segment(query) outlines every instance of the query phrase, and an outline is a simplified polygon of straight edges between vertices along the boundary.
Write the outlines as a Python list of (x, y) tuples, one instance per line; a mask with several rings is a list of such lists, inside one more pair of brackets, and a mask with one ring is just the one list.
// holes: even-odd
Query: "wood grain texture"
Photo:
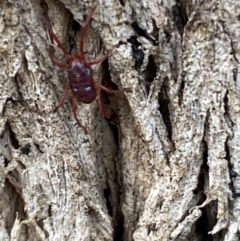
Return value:
[[(90, 60), (100, 57), (108, 50), (115, 49), (107, 61), (94, 67), (94, 78), (110, 88), (132, 88), (132, 92), (112, 96), (102, 93), (102, 100), (112, 108), (113, 117), (106, 119), (99, 114), (96, 101), (90, 105), (78, 104), (78, 117), (88, 129), (88, 135), (75, 122), (69, 100), (55, 114), (53, 111), (68, 81), (66, 71), (53, 66), (48, 53), (51, 41), (42, 20), (43, 11), (39, 1), (27, 0), (14, 1), (4, 0), (0, 4), (0, 134), (0, 183), (0, 240), (39, 240), (60, 241), (64, 240), (131, 241), (180, 241), (193, 240), (234, 241), (239, 239), (240, 144), (239, 140), (240, 126), (240, 80), (239, 76), (240, 64), (240, 5), (239, 1), (192, 1), (142, 0), (96, 1), (48, 0), (50, 17), (54, 30), (66, 48), (73, 54), (78, 48), (80, 30), (85, 18), (93, 7), (97, 6), (85, 43), (86, 57)], [(57, 59), (65, 61), (62, 53), (55, 45)]]

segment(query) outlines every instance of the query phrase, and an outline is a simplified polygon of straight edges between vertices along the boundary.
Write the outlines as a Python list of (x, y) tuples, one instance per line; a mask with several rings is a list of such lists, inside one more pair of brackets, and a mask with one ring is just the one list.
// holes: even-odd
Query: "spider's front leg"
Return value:
[(49, 56), (52, 62), (52, 63), (61, 68), (68, 69), (69, 69), (69, 65), (66, 63), (64, 63), (56, 59), (55, 58), (54, 56), (55, 50), (53, 46), (50, 46), (49, 51)]
[(100, 91), (101, 89), (108, 93), (109, 94), (117, 94), (125, 92), (132, 92), (131, 88), (125, 88), (117, 90), (108, 89), (108, 88), (100, 84), (98, 81), (94, 80), (94, 84), (96, 89), (97, 89), (97, 97), (99, 112), (104, 116), (107, 118), (110, 118), (112, 113), (112, 111), (110, 105), (108, 109), (106, 112), (103, 108), (103, 105), (101, 99)]
[(89, 66), (94, 65), (101, 63), (108, 58), (110, 54), (111, 54), (113, 50), (111, 50), (107, 51), (107, 52), (102, 58), (89, 62), (87, 62), (88, 67)]
[[(73, 58), (66, 49), (60, 41), (56, 34), (54, 33), (50, 19), (48, 15), (48, 9), (49, 11), (48, 5), (45, 0), (41, 0), (41, 5), (44, 11), (43, 18), (50, 36), (52, 42), (53, 44), (53, 40), (57, 43), (58, 47), (62, 50), (64, 54), (67, 58), (69, 62), (73, 60)], [(50, 57), (53, 63), (58, 66), (62, 68), (68, 68), (68, 65), (59, 61), (54, 58), (55, 49), (51, 46), (49, 51)]]

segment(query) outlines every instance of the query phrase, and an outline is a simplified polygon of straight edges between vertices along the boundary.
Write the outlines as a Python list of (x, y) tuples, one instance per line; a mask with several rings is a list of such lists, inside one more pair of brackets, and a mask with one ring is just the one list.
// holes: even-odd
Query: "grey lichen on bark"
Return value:
[(56, 57), (62, 61), (66, 61), (61, 51), (52, 43), (43, 21), (43, 11), (39, 1), (27, 0), (14, 1), (4, 0), (0, 4), (0, 88), (1, 92), (0, 107), (1, 112), (0, 167), (1, 193), (0, 240), (138, 240), (209, 240), (238, 240), (239, 234), (239, 135), (239, 74), (240, 4), (236, 1), (170, 1), (162, 0), (144, 1), (110, 0), (91, 2), (93, 1), (48, 0), (49, 14), (55, 33), (71, 54), (77, 51), (81, 27), (87, 15), (93, 7), (97, 6), (85, 42), (86, 58), (92, 60), (102, 56), (108, 49), (114, 49), (108, 61), (93, 67), (94, 78), (110, 88), (132, 87), (132, 92), (112, 96), (102, 93), (103, 102), (111, 107), (113, 115), (109, 120), (99, 114), (96, 101), (89, 105), (78, 104), (77, 116), (88, 129), (87, 134), (77, 125), (72, 113), (70, 101), (66, 100), (57, 113), (52, 113), (68, 83), (66, 71), (53, 65), (49, 57), (48, 49), (51, 44), (56, 50)]

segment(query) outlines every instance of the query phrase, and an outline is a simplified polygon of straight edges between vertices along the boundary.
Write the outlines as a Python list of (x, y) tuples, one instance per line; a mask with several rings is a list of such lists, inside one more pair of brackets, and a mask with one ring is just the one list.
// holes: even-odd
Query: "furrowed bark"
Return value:
[(97, 6), (85, 42), (86, 57), (90, 61), (103, 56), (106, 51), (113, 49), (111, 56), (103, 63), (94, 67), (94, 78), (111, 89), (132, 87), (132, 92), (115, 95), (101, 94), (106, 107), (111, 106), (112, 117), (108, 120), (99, 114), (96, 101), (89, 105), (78, 103), (78, 117), (88, 129), (87, 134), (77, 125), (71, 110), (70, 99), (66, 100), (57, 113), (52, 113), (68, 82), (66, 70), (55, 67), (50, 60), (48, 51), (51, 44), (56, 50), (56, 57), (62, 62), (66, 61), (62, 52), (51, 41), (43, 21), (43, 10), (39, 2), (31, 0), (14, 1), (4, 0), (0, 2), (0, 108), (1, 112), (0, 125), (0, 167), (1, 193), (0, 240), (99, 240), (130, 241), (199, 240), (234, 241), (239, 239), (239, 216), (240, 166), (239, 162), (240, 98), (239, 86), (240, 32), (240, 5), (238, 1), (173, 1), (159, 0), (145, 1), (109, 0), (95, 2), (91, 1), (49, 0), (49, 15), (55, 32), (70, 54), (77, 52), (81, 27), (86, 17), (93, 7)]

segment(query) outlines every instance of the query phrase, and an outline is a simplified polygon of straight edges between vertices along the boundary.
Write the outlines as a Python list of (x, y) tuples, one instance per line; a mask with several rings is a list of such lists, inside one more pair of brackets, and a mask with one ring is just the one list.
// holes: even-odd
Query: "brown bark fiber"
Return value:
[[(43, 11), (38, 0), (1, 0), (0, 5), (0, 109), (2, 114), (0, 120), (0, 183), (0, 240), (99, 241), (164, 241), (171, 240), (184, 241), (188, 240), (239, 241), (240, 177), (240, 86), (240, 2), (236, 0), (215, 1), (207, 0), (190, 1), (152, 0), (107, 0), (99, 1), (75, 0), (48, 0), (50, 18), (55, 32), (69, 52), (74, 53), (79, 46), (80, 29), (92, 7), (97, 6), (85, 40), (86, 59), (91, 60), (99, 58), (108, 50), (114, 49), (107, 61), (93, 67), (95, 79), (111, 89), (131, 87), (132, 93), (113, 95), (102, 93), (102, 101), (111, 107), (113, 116), (109, 119), (100, 116), (96, 101), (89, 105), (78, 103), (77, 116), (88, 129), (87, 134), (76, 124), (68, 98), (57, 112), (52, 113), (68, 83), (66, 71), (53, 65), (48, 52), (51, 40), (43, 22)], [(66, 61), (62, 52), (54, 45), (58, 60)]]

